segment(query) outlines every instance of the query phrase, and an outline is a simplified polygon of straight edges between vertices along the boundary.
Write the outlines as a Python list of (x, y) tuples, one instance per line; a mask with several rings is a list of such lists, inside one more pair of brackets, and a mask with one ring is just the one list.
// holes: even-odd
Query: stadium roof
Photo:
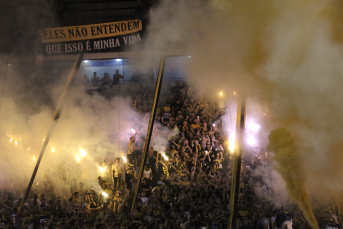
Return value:
[(120, 21), (124, 20), (139, 19), (144, 20), (149, 9), (155, 4), (157, 0), (45, 0), (48, 1), (51, 8), (56, 15), (58, 19), (63, 26), (93, 24), (107, 22)]
[(9, 52), (15, 55), (33, 55), (41, 53), (41, 42), (39, 34), (39, 29), (46, 28), (92, 24), (129, 20), (136, 19), (141, 19), (143, 23), (143, 30), (146, 28), (148, 12), (150, 8), (157, 4), (158, 0), (13, 0), (9, 1), (5, 0), (0, 0), (0, 35), (2, 39), (0, 41), (0, 59), (4, 58)]

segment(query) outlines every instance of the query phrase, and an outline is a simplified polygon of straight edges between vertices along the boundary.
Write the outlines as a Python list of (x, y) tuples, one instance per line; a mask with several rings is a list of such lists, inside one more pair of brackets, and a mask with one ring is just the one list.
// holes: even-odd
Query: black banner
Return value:
[(123, 51), (125, 47), (135, 45), (142, 41), (142, 24), (140, 20), (133, 20), (131, 21), (127, 21), (90, 25), (69, 27), (53, 28), (41, 30), (41, 36), (43, 44), (43, 51), (44, 55), (62, 55), (84, 53), (113, 52)]
[(43, 43), (43, 49), (44, 55), (62, 55), (73, 54), (86, 53), (109, 52), (118, 52), (122, 51), (125, 47), (134, 45), (141, 42), (141, 32), (137, 32), (137, 33), (120, 36), (112, 37), (97, 39), (90, 40), (72, 41), (63, 42)]

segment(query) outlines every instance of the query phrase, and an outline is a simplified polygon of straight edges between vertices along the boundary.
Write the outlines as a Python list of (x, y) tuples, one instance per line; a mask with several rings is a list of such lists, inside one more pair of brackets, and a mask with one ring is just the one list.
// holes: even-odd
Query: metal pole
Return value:
[(237, 111), (236, 133), (235, 150), (234, 148), (233, 160), (232, 177), (231, 182), (230, 205), (230, 220), (229, 229), (234, 229), (238, 228), (237, 216), (238, 212), (238, 198), (240, 186), (240, 178), (242, 158), (242, 154), (244, 134), (245, 129), (246, 109), (246, 101), (244, 97), (240, 97), (238, 102)]
[(75, 62), (71, 72), (60, 100), (57, 106), (56, 111), (53, 117), (53, 122), (50, 128), (44, 141), (44, 143), (40, 152), (40, 154), (35, 167), (29, 183), (24, 196), (19, 206), (18, 210), (18, 214), (19, 214), (26, 199), (30, 191), (38, 170), (40, 163), (50, 139), (56, 124), (60, 116), (66, 101), (67, 95), (70, 92), (77, 75), (79, 68), (83, 58), (83, 54), (79, 54), (77, 59)]
[(144, 145), (143, 151), (140, 168), (139, 169), (139, 173), (135, 191), (131, 210), (131, 214), (133, 212), (137, 197), (140, 183), (142, 178), (144, 166), (145, 164), (147, 152), (148, 152), (152, 133), (153, 129), (154, 122), (156, 114), (159, 97), (161, 87), (162, 83), (165, 61), (166, 57), (164, 55), (161, 59), (160, 63), (158, 76), (157, 78), (154, 96), (150, 118), (148, 127), (147, 134)]

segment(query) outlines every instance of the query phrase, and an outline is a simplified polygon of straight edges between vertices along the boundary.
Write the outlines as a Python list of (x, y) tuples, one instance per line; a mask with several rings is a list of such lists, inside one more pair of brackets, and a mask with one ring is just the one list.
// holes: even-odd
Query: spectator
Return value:
[(112, 81), (109, 75), (109, 73), (104, 73), (104, 75), (102, 79), (101, 80), (101, 85), (103, 86), (107, 86), (112, 84)]
[(136, 133), (135, 132), (134, 136), (130, 137), (129, 144), (128, 142), (127, 154), (128, 160), (130, 164), (134, 164), (135, 163), (134, 159), (135, 147), (135, 136), (138, 134)]
[(101, 81), (100, 78), (101, 77), (98, 77), (96, 72), (94, 72), (93, 75), (92, 79), (91, 77), (91, 82), (93, 86), (99, 86)]
[(292, 219), (290, 215), (286, 213), (281, 213), (276, 216), (275, 224), (278, 229), (292, 229), (292, 223), (293, 225)]
[(88, 74), (84, 74), (82, 78), (82, 84), (86, 86), (88, 86), (90, 81), (87, 75)]
[(124, 79), (124, 75), (119, 74), (119, 70), (117, 69), (116, 68), (115, 73), (113, 76), (113, 84), (111, 85), (119, 85), (120, 81), (120, 79)]
[(112, 173), (113, 177), (114, 190), (119, 190), (121, 188), (122, 184), (122, 169), (120, 165), (120, 160), (118, 157), (115, 159), (115, 163), (112, 166), (112, 170), (111, 170), (113, 174)]

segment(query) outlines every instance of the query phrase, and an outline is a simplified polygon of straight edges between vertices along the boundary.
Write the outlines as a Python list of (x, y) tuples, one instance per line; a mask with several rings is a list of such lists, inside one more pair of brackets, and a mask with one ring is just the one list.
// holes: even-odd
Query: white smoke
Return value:
[[(259, 104), (260, 110), (251, 110), (251, 113), (257, 112), (267, 118), (261, 124), (267, 131), (280, 126), (287, 127), (295, 138), (299, 150), (301, 162), (307, 177), (307, 186), (311, 195), (315, 194), (325, 197), (325, 193), (338, 194), (337, 190), (341, 190), (343, 173), (340, 168), (342, 145), (341, 135), (343, 110), (340, 105), (342, 96), (341, 84), (343, 71), (341, 62), (342, 56), (342, 7), (340, 2), (327, 0), (321, 1), (280, 1), (276, 0), (256, 1), (215, 0), (209, 1), (182, 0), (170, 1), (164, 0), (150, 12), (150, 22), (144, 48), (140, 50), (147, 55), (147, 61), (162, 54), (179, 52), (191, 56), (192, 60), (188, 67), (188, 83), (197, 90), (198, 95), (218, 100), (218, 92), (222, 91), (228, 95), (235, 91), (238, 96), (245, 95), (248, 101), (248, 109), (254, 106), (251, 102)], [(322, 191), (323, 184), (327, 190)]]

